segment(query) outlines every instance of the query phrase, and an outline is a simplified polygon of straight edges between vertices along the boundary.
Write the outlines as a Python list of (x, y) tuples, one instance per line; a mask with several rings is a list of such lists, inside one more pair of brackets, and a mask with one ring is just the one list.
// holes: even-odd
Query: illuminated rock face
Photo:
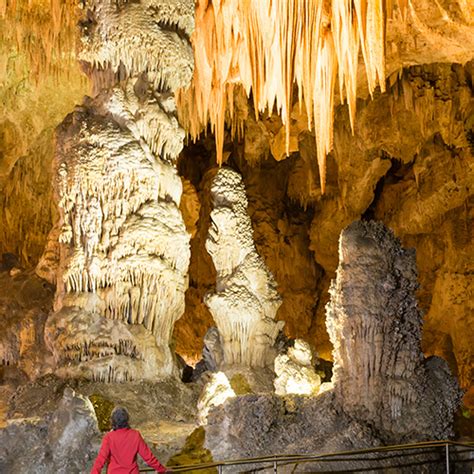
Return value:
[[(464, 389), (469, 387), (474, 379), (474, 347), (470, 341), (472, 309), (469, 305), (474, 260), (470, 256), (474, 251), (472, 232), (474, 221), (471, 202), (473, 194), (474, 168), (472, 164), (472, 139), (474, 128), (474, 101), (472, 93), (473, 60), (466, 64), (427, 64), (404, 69), (387, 93), (358, 104), (355, 133), (351, 133), (345, 108), (340, 106), (336, 112), (334, 152), (328, 162), (328, 178), (325, 199), (316, 198), (320, 189), (309, 165), (316, 157), (311, 135), (300, 141), (301, 159), (297, 170), (290, 173), (291, 188), (300, 192), (308, 199), (314, 196), (314, 216), (309, 235), (314, 257), (328, 275), (333, 276), (338, 264), (338, 242), (335, 238), (345, 227), (365, 214), (390, 227), (406, 248), (415, 247), (421, 288), (417, 294), (419, 306), (426, 315), (424, 319), (422, 346), (425, 355), (437, 355), (446, 359)], [(313, 339), (318, 342), (318, 351), (328, 357), (329, 339), (322, 350), (321, 343), (327, 339), (325, 328), (318, 323), (325, 321), (322, 304), (318, 309)]]
[(186, 86), (190, 81), (193, 73), (194, 65), (193, 53), (189, 38), (194, 29), (194, 0), (150, 0), (110, 2), (106, 0), (85, 0), (86, 15), (80, 25), (82, 29), (80, 59), (94, 68), (94, 73), (100, 75), (103, 71), (108, 78), (115, 73), (121, 76), (136, 76), (146, 71), (156, 89), (174, 89)]
[(420, 347), (422, 316), (418, 309), (415, 293), (418, 286), (414, 251), (404, 250), (391, 231), (379, 223), (356, 221), (343, 231), (340, 238), (339, 255), (340, 261), (336, 277), (330, 289), (331, 299), (327, 307), (327, 328), (334, 347), (334, 373), (333, 380), (336, 395), (347, 413), (376, 427), (382, 438), (388, 442), (412, 437), (416, 434), (431, 439), (440, 439), (450, 436), (453, 413), (459, 401), (460, 393), (457, 383), (451, 374), (445, 361), (439, 358), (424, 359)]
[[(193, 65), (190, 45), (186, 38), (192, 30), (193, 10), (191, 2), (142, 1), (117, 5), (98, 0), (88, 2), (83, 28), (81, 57), (96, 89), (102, 89), (95, 98), (88, 98), (67, 117), (58, 129), (55, 162), (55, 190), (60, 216), (57, 228), (59, 247), (55, 309), (46, 326), (46, 338), (63, 376), (77, 376), (104, 381), (120, 381), (152, 378), (173, 373), (174, 366), (169, 344), (174, 322), (184, 313), (184, 294), (188, 285), (189, 237), (179, 207), (183, 184), (176, 170), (176, 159), (182, 148), (184, 133), (177, 122), (173, 91), (191, 78)], [(51, 274), (47, 262), (54, 262), (50, 255), (42, 259), (44, 274)]]
[(210, 379), (204, 388), (197, 403), (197, 407), (199, 415), (199, 422), (204, 425), (207, 424), (207, 417), (210, 410), (214, 407), (222, 405), (230, 398), (235, 397), (236, 395), (230, 384), (230, 383), (226, 375), (222, 371), (211, 374)]
[(224, 354), (224, 364), (239, 364), (254, 367), (262, 367), (272, 362), (275, 356), (272, 347), (279, 330), (283, 327), (284, 322), (275, 322), (276, 313), (281, 303), (281, 299), (277, 291), (275, 280), (256, 251), (253, 239), (253, 232), (247, 210), (247, 201), (244, 184), (240, 175), (229, 168), (221, 168), (217, 173), (211, 186), (213, 209), (211, 213), (211, 225), (206, 243), (206, 247), (213, 260), (217, 273), (216, 292), (206, 294), (205, 302), (215, 320), (222, 339)]
[(286, 354), (279, 354), (275, 359), (275, 371), (276, 377), (274, 381), (275, 394), (282, 396), (293, 394), (300, 395), (316, 395), (321, 384), (320, 376), (316, 373), (312, 363), (312, 355), (310, 345), (302, 340), (298, 339), (294, 341), (294, 346), (289, 347)]

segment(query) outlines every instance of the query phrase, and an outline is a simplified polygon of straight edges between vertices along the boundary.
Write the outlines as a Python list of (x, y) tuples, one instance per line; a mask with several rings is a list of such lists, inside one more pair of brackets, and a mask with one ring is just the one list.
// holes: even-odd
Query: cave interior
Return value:
[[(275, 454), (318, 454), (434, 440), (474, 441), (474, 158), (474, 2), (461, 0), (0, 0), (0, 397), (0, 472), (18, 473), (89, 472), (114, 405), (123, 405), (157, 456), (170, 467)], [(323, 467), (314, 463), (299, 467), (311, 473)], [(435, 463), (426, 472), (446, 472)]]

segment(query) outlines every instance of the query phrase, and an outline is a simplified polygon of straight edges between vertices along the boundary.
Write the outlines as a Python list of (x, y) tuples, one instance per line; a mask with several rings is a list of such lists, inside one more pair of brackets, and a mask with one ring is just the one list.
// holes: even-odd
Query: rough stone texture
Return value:
[[(54, 129), (71, 109), (81, 98), (87, 90), (85, 78), (74, 61), (53, 62), (54, 76), (43, 72), (40, 77), (33, 78), (30, 74), (36, 67), (26, 51), (15, 52), (17, 38), (15, 33), (18, 24), (8, 24), (3, 17), (1, 31), (14, 32), (10, 35), (3, 35), (0, 44), (0, 253), (11, 252), (19, 256), (23, 265), (34, 266), (43, 251), (47, 236), (53, 220), (51, 196), (52, 192), (51, 163), (54, 152)], [(5, 36), (9, 36), (10, 41), (4, 42)]]
[[(121, 97), (110, 96), (102, 97), (71, 115), (63, 125), (58, 138), (58, 177), (57, 190), (60, 201), (62, 224), (60, 236), (61, 248), (58, 289), (55, 307), (71, 324), (66, 328), (71, 334), (75, 323), (81, 321), (82, 326), (93, 325), (102, 316), (144, 326), (155, 335), (158, 347), (163, 347), (164, 354), (155, 356), (163, 362), (155, 367), (169, 373), (171, 361), (166, 349), (174, 322), (184, 312), (184, 293), (187, 282), (186, 272), (189, 257), (188, 236), (178, 208), (182, 183), (172, 165), (154, 158), (146, 144), (142, 146), (133, 135), (118, 126), (114, 112)], [(69, 350), (55, 338), (57, 313), (50, 322), (49, 339), (58, 361), (62, 359), (61, 352)], [(171, 142), (162, 139), (158, 147), (164, 158), (175, 155), (178, 145), (172, 136)], [(77, 320), (74, 307), (84, 309), (84, 315)], [(160, 372), (155, 370), (142, 375), (148, 379)], [(101, 113), (107, 106), (110, 110), (108, 116)], [(87, 343), (87, 330), (82, 343)]]
[[(305, 153), (309, 160), (297, 160), (289, 178), (289, 196), (297, 197), (306, 203), (315, 203), (316, 218), (312, 233), (314, 254), (326, 273), (318, 284), (317, 292), (308, 291), (305, 297), (292, 298), (276, 268), (262, 250), (268, 241), (267, 254), (277, 253), (286, 246), (269, 235), (283, 236), (293, 242), (305, 239), (304, 229), (291, 226), (288, 231), (271, 234), (267, 225), (267, 239), (257, 238), (256, 246), (280, 284), (283, 301), (277, 317), (287, 321), (286, 330), (293, 336), (312, 337), (322, 355), (328, 356), (330, 347), (324, 328), (324, 294), (337, 264), (334, 240), (343, 227), (361, 215), (372, 200), (377, 181), (389, 164), (376, 153), (377, 149), (392, 147), (391, 141), (417, 161), (425, 158), (402, 144), (408, 141), (418, 145), (426, 140), (418, 134), (419, 118), (412, 112), (403, 111), (397, 104), (392, 114), (376, 92), (373, 108), (358, 102), (364, 112), (357, 117), (355, 138), (351, 137), (346, 113), (341, 108), (336, 119), (336, 134), (344, 134), (343, 139), (335, 137), (336, 151), (328, 160), (328, 179), (334, 183), (337, 191), (320, 200), (319, 178), (314, 153)], [(0, 70), (3, 113), (5, 119), (0, 126), (1, 169), (8, 172), (19, 157), (29, 154), (18, 163), (5, 186), (6, 191), (0, 215), (0, 248), (19, 254), (22, 260), (35, 264), (51, 221), (49, 193), (46, 184), (52, 145), (47, 143), (52, 137), (52, 128), (83, 92), (86, 87), (75, 65), (70, 71), (70, 60), (59, 76), (59, 85), (49, 76), (36, 83), (26, 78), (24, 71), (32, 69), (25, 54), (11, 55), (11, 44), (2, 44)], [(122, 2), (112, 6), (89, 0), (85, 4), (83, 58), (97, 64), (109, 61), (113, 66), (113, 74), (99, 65), (94, 74), (96, 87), (141, 72), (138, 63), (149, 62), (150, 75), (157, 77), (155, 64), (167, 71), (174, 68), (190, 75), (188, 66), (176, 68), (178, 57), (187, 57), (190, 47), (176, 38), (182, 30), (189, 36), (193, 19), (187, 2), (150, 1)], [(459, 237), (454, 237), (445, 227), (460, 228), (469, 237), (471, 203), (465, 202), (444, 217), (452, 222), (441, 229), (436, 224), (429, 232), (426, 227), (416, 236), (399, 235), (406, 244), (416, 246), (422, 286), (420, 304), (426, 312), (431, 307), (427, 320), (424, 342), (425, 352), (444, 355), (459, 374), (462, 383), (466, 388), (472, 379), (472, 352), (464, 337), (471, 310), (462, 304), (451, 304), (457, 297), (440, 297), (452, 288), (451, 280), (466, 288), (465, 295), (472, 291), (465, 264), (446, 264), (453, 256), (445, 256), (443, 248), (453, 248), (452, 255), (460, 253)], [(473, 57), (473, 13), (471, 3), (464, 0), (445, 1), (413, 0), (410, 4), (405, 25), (398, 14), (388, 23), (386, 61), (390, 87), (395, 84), (401, 67), (429, 63), (464, 63)], [(281, 120), (273, 118), (269, 126), (266, 121), (254, 122), (250, 113), (245, 124), (245, 155), (249, 162), (261, 164), (263, 156), (281, 156)], [(445, 110), (435, 114), (433, 124), (444, 122), (444, 130), (459, 117), (472, 117), (472, 107), (463, 102), (459, 108), (453, 107), (451, 121), (449, 110), (458, 91), (458, 81), (440, 81), (423, 66), (415, 88), (425, 93), (434, 82)], [(200, 341), (212, 319), (200, 299), (205, 292), (193, 286), (186, 295), (189, 304), (179, 340), (190, 340), (190, 358), (200, 354)], [(392, 199), (418, 203), (417, 192), (409, 163), (406, 174), (397, 171), (393, 161), (387, 177), (408, 184), (407, 193)], [(141, 32), (133, 24), (136, 42), (127, 42), (130, 37), (114, 27), (126, 18), (151, 27)], [(365, 72), (361, 66), (358, 76), (359, 96), (366, 100)], [(146, 41), (147, 47), (143, 57), (134, 66), (133, 53)], [(292, 118), (298, 132), (303, 130), (301, 115), (293, 110)], [(314, 147), (314, 138), (302, 133), (299, 137), (300, 154), (303, 158), (302, 136)], [(46, 127), (43, 144), (30, 145)], [(118, 50), (123, 51), (127, 67), (119, 65)], [(388, 195), (384, 208), (399, 207)], [(431, 104), (420, 104), (416, 109), (430, 113)], [(472, 120), (464, 121), (466, 134), (472, 133)], [(163, 48), (170, 50), (169, 61), (162, 59)], [(158, 18), (167, 17), (168, 23), (152, 24)], [(443, 153), (450, 154), (450, 142), (446, 140)], [(450, 321), (442, 315), (456, 312), (456, 317)], [(194, 313), (199, 324), (186, 323)], [(181, 80), (178, 72), (170, 71), (178, 84)], [(275, 178), (263, 178), (259, 182), (263, 186)], [(432, 294), (438, 294), (436, 303), (431, 304)], [(429, 140), (432, 130), (431, 126), (425, 129)], [(14, 25), (6, 25), (5, 30), (14, 30)], [(339, 180), (345, 197), (340, 197)], [(389, 157), (399, 160), (400, 152)], [(400, 223), (410, 221), (401, 215)], [(291, 310), (305, 300), (296, 312)], [(443, 275), (436, 279), (442, 265)], [(282, 257), (273, 262), (286, 262)], [(467, 209), (467, 219), (461, 209)]]
[(208, 329), (215, 324), (207, 307), (204, 303), (204, 295), (213, 289), (216, 279), (216, 272), (210, 256), (205, 247), (206, 239), (210, 223), (211, 202), (210, 189), (212, 179), (215, 175), (216, 169), (204, 170), (205, 155), (189, 155), (189, 150), (185, 149), (180, 160), (180, 172), (193, 183), (197, 190), (200, 204), (196, 235), (190, 241), (191, 255), (189, 270), (189, 286), (185, 295), (185, 311), (182, 318), (177, 321), (174, 331), (174, 337), (176, 341), (176, 351), (184, 357), (189, 363), (194, 364), (200, 360), (203, 347), (203, 339)]
[[(71, 433), (72, 426), (68, 422), (68, 410), (58, 410), (69, 390), (75, 390), (75, 397), (90, 403), (88, 399), (104, 398), (114, 405), (125, 406), (130, 413), (131, 425), (140, 431), (156, 455), (162, 462), (166, 462), (169, 457), (180, 452), (188, 436), (198, 426), (196, 408), (199, 393), (196, 387), (183, 384), (172, 377), (155, 383), (146, 382), (104, 383), (89, 382), (82, 380), (63, 380), (52, 374), (28, 383), (24, 383), (14, 391), (8, 402), (8, 427), (0, 432), (0, 440), (7, 440), (5, 446), (6, 452), (2, 452), (3, 444), (0, 448), (0, 461), (9, 466), (22, 462), (22, 468), (17, 471), (7, 470), (6, 472), (48, 473), (58, 472), (52, 464), (48, 438), (62, 440)], [(71, 446), (68, 472), (88, 472), (99, 449), (100, 436), (89, 434), (83, 437), (78, 435), (78, 439)], [(15, 440), (22, 448), (23, 460), (18, 460), (18, 451), (11, 446)], [(44, 452), (48, 463), (36, 465), (36, 459), (42, 459)], [(83, 419), (76, 419), (78, 425), (82, 426)], [(23, 445), (17, 440), (23, 440), (24, 435), (26, 440)], [(8, 385), (0, 385), (0, 389), (4, 388)], [(58, 449), (59, 457), (62, 451)]]
[[(334, 349), (334, 375), (332, 384), (324, 384), (322, 393), (314, 397), (286, 397), (249, 395), (232, 399), (209, 411), (205, 445), (216, 459), (250, 457), (273, 453), (314, 453), (335, 452), (384, 444), (448, 438), (451, 434), (453, 413), (459, 402), (461, 393), (445, 362), (437, 357), (424, 359), (420, 347), (422, 319), (416, 303), (415, 292), (417, 285), (414, 252), (402, 249), (398, 240), (381, 223), (357, 221), (350, 226), (340, 236), (340, 264), (331, 291), (331, 300), (328, 306), (327, 323)], [(298, 355), (302, 351), (294, 351), (293, 356), (303, 361)], [(317, 468), (308, 466), (308, 471)]]
[[(418, 64), (423, 64), (447, 62), (464, 64), (473, 58), (474, 44), (474, 8), (472, 3), (461, 0), (442, 0), (438, 2), (432, 2), (428, 0), (411, 0), (408, 4), (408, 9), (405, 22), (401, 21), (400, 14), (396, 14), (393, 19), (388, 22), (387, 31), (386, 62), (387, 76), (402, 68)], [(363, 94), (364, 88), (359, 82), (359, 91)]]
[[(424, 327), (423, 348), (426, 353), (439, 355), (449, 360), (451, 368), (464, 388), (469, 388), (473, 381), (474, 352), (468, 337), (472, 323), (474, 285), (472, 275), (474, 268), (473, 251), (473, 193), (474, 171), (473, 158), (474, 102), (472, 95), (473, 62), (464, 67), (443, 65), (410, 69), (404, 77), (405, 89), (413, 108), (421, 118), (419, 122), (420, 131), (414, 137), (422, 135), (423, 145), (418, 144), (419, 150), (409, 167), (392, 172), (396, 179), (384, 179), (380, 196), (374, 203), (374, 216), (383, 219), (406, 244), (416, 248), (421, 285), (420, 302), (426, 314)], [(412, 146), (412, 138), (408, 143)]]
[(453, 414), (459, 404), (461, 393), (444, 360), (437, 358), (424, 359), (420, 347), (421, 337), (422, 317), (417, 305), (415, 294), (418, 285), (414, 251), (404, 250), (393, 234), (380, 223), (356, 221), (343, 231), (340, 238), (339, 255), (340, 261), (336, 277), (330, 289), (331, 299), (327, 307), (327, 327), (334, 349), (333, 381), (336, 395), (345, 411), (357, 419), (362, 420), (373, 427), (384, 442), (394, 442), (428, 439), (445, 439), (452, 435)]
[[(306, 209), (294, 200), (290, 192), (290, 180), (292, 171), (299, 161), (296, 157), (282, 162), (276, 162), (271, 158), (262, 160), (254, 167), (248, 165), (245, 153), (242, 160), (237, 164), (244, 179), (248, 201), (248, 212), (251, 219), (257, 251), (262, 257), (278, 284), (278, 290), (282, 298), (282, 303), (277, 312), (277, 319), (285, 321), (285, 332), (289, 337), (308, 338), (313, 320), (314, 311), (319, 301), (318, 288), (323, 273), (315, 261), (313, 253), (309, 249), (310, 243), (308, 233), (313, 210)], [(303, 182), (300, 187), (305, 187)]]
[(84, 472), (84, 467), (90, 465), (99, 443), (97, 420), (91, 402), (85, 397), (75, 393), (72, 389), (67, 388), (54, 411), (47, 418), (32, 417), (15, 419), (10, 421), (5, 429), (0, 431), (0, 470), (6, 472), (41, 473), (55, 472), (64, 474), (72, 472)]
[(202, 359), (204, 363), (207, 370), (215, 372), (222, 364), (224, 359), (224, 353), (221, 338), (218, 329), (215, 327), (211, 327), (206, 333), (203, 341), (204, 345), (202, 355)]
[(0, 366), (15, 368), (24, 373), (30, 378), (34, 379), (44, 371), (50, 369), (53, 364), (52, 358), (45, 345), (43, 336), (46, 319), (52, 307), (54, 288), (47, 282), (39, 278), (31, 271), (18, 271), (13, 276), (9, 275), (14, 269), (0, 271)]
[(81, 23), (82, 29), (80, 59), (95, 68), (98, 75), (102, 73), (109, 76), (115, 73), (124, 76), (136, 76), (146, 71), (155, 88), (174, 90), (179, 87), (184, 87), (190, 82), (193, 72), (193, 53), (189, 39), (194, 29), (194, 0), (143, 0), (136, 2), (122, 2), (115, 4), (101, 0), (86, 0), (85, 7), (87, 14)]
[(273, 360), (272, 347), (278, 333), (285, 323), (275, 321), (276, 312), (281, 302), (273, 277), (256, 251), (250, 219), (247, 213), (247, 201), (241, 176), (229, 168), (221, 168), (216, 175), (210, 188), (214, 207), (211, 213), (211, 225), (206, 243), (206, 247), (213, 260), (217, 273), (216, 292), (205, 295), (205, 302), (212, 314), (222, 339), (224, 354), (224, 364), (230, 365), (234, 364), (261, 367), (267, 365)]
[[(211, 452), (214, 459), (238, 458), (265, 456), (270, 454), (295, 453), (312, 455), (378, 447), (382, 445), (372, 428), (348, 416), (337, 402), (332, 392), (327, 392), (314, 397), (301, 397), (293, 396), (283, 397), (250, 395), (231, 399), (225, 404), (213, 409), (209, 415), (204, 446)], [(296, 470), (294, 464), (278, 465), (278, 471), (287, 474), (294, 472), (343, 472), (350, 469), (365, 472), (382, 472), (441, 474), (446, 471), (445, 459), (440, 459), (439, 453), (431, 454), (421, 452), (411, 453), (407, 467), (401, 468), (404, 452), (393, 452), (393, 457), (375, 463), (366, 461), (372, 456), (366, 454), (360, 461), (298, 463)], [(246, 469), (261, 468), (261, 465), (246, 465)], [(266, 472), (273, 472), (272, 463), (268, 463)], [(235, 467), (224, 468), (224, 472), (232, 473)]]
[(189, 180), (182, 178), (183, 186), (183, 192), (181, 196), (180, 204), (179, 208), (183, 216), (187, 231), (192, 239), (197, 235), (197, 223), (199, 219), (201, 205), (200, 204), (199, 197), (196, 189)]
[[(390, 224), (405, 245), (416, 247), (421, 286), (420, 306), (427, 311), (423, 339), (424, 352), (445, 357), (465, 388), (472, 383), (473, 352), (469, 336), (472, 332), (472, 179), (473, 114), (472, 63), (464, 67), (450, 64), (415, 67), (390, 77), (388, 94), (376, 94), (373, 102), (366, 101), (364, 85), (359, 81), (360, 102), (354, 137), (351, 133), (345, 107), (338, 108), (335, 129), (335, 151), (328, 159), (328, 183), (326, 196), (321, 197), (313, 136), (303, 131), (299, 136), (299, 154), (274, 166), (264, 156), (282, 157), (282, 127), (278, 119), (255, 123), (249, 118), (244, 139), (244, 160), (258, 166), (251, 168), (238, 163), (246, 184), (256, 248), (277, 280), (283, 300), (276, 318), (287, 321), (286, 329), (291, 336), (311, 337), (322, 356), (331, 348), (323, 327), (324, 294), (337, 267), (337, 235), (347, 224), (365, 214)], [(30, 93), (31, 83), (24, 87), (22, 71), (1, 89), (11, 94), (5, 104), (9, 111), (0, 127), (0, 182), (6, 182), (0, 197), (0, 248), (17, 253), (23, 263), (35, 264), (51, 220), (48, 178), (51, 128), (72, 107), (76, 71), (64, 82), (68, 91), (51, 83), (40, 93)], [(186, 27), (190, 15), (181, 9), (185, 2), (147, 1), (118, 3), (113, 11), (95, 7), (99, 2), (87, 2), (91, 11), (82, 28), (89, 30), (85, 55), (97, 55), (113, 63), (113, 71), (97, 68), (93, 74), (96, 89), (129, 76), (138, 84), (133, 93), (125, 88), (127, 99), (113, 120), (136, 140), (156, 149), (162, 145), (148, 133), (153, 128), (134, 96), (145, 98), (143, 86), (148, 81), (135, 75), (143, 70), (131, 63), (134, 51), (125, 44), (127, 37), (113, 28), (126, 16), (151, 27), (140, 33), (136, 44), (155, 37), (143, 58), (157, 59), (163, 49), (172, 50), (167, 68), (175, 66), (176, 55), (189, 49), (189, 45), (168, 44)], [(439, 61), (464, 62), (472, 57), (472, 16), (467, 2), (412, 0), (408, 28), (395, 21), (388, 24), (387, 68), (389, 73), (407, 65)], [(191, 286), (186, 294), (186, 319), (176, 332), (181, 353), (200, 354), (202, 336), (213, 322), (201, 298), (214, 281), (214, 268), (203, 248), (210, 206), (203, 205), (193, 248), (196, 260), (191, 262)], [(99, 318), (97, 313), (71, 311), (64, 320), (75, 319), (82, 335), (89, 323), (98, 328), (97, 341), (103, 330), (127, 334), (126, 339), (144, 351), (148, 337), (131, 334), (143, 331), (122, 321)], [(42, 320), (29, 312), (23, 322), (24, 309), (9, 300), (6, 304), (8, 348), (22, 345), (18, 335)], [(41, 274), (53, 282), (58, 262), (55, 242), (60, 230), (54, 228)], [(100, 47), (101, 36), (125, 51), (129, 71), (118, 65), (114, 51)], [(315, 212), (311, 235), (313, 253), (308, 250), (306, 219)], [(295, 218), (292, 200), (310, 208), (303, 218)], [(445, 369), (434, 359), (426, 364), (428, 373), (442, 374)], [(172, 26), (160, 23), (158, 33), (152, 19), (169, 13)], [(196, 203), (187, 206), (182, 198), (179, 209), (195, 210)], [(204, 203), (207, 190), (194, 182)], [(160, 107), (170, 107), (166, 94), (159, 99)], [(48, 127), (43, 139), (36, 140), (43, 126)], [(150, 70), (150, 82), (155, 82), (159, 74)], [(170, 73), (178, 84), (180, 71)], [(193, 190), (189, 188), (189, 203), (194, 201)], [(299, 114), (293, 114), (293, 122), (301, 122)], [(185, 217), (187, 232), (194, 230)], [(167, 130), (176, 133), (173, 120)], [(33, 376), (39, 366), (31, 363)], [(34, 340), (30, 328), (26, 340)], [(103, 106), (98, 114), (109, 115)], [(116, 350), (114, 341), (106, 351)], [(19, 155), (24, 157), (11, 170)], [(81, 354), (82, 346), (71, 351)], [(292, 128), (292, 148), (296, 133)], [(158, 13), (149, 7), (158, 5)], [(26, 345), (30, 353), (39, 354)]]
[[(0, 183), (0, 252), (10, 252), (18, 255), (23, 265), (28, 267), (35, 266), (44, 250), (48, 234), (56, 215), (56, 209), (52, 202), (52, 182), (51, 161), (53, 153), (52, 138), (53, 130), (45, 130), (37, 137), (34, 143), (30, 145), (27, 153), (17, 159), (2, 185)], [(14, 135), (18, 141), (19, 129)]]
[(214, 409), (209, 413), (205, 445), (212, 453), (214, 459), (227, 459), (287, 453), (296, 453), (333, 452), (352, 449), (359, 447), (377, 446), (379, 442), (374, 437), (370, 428), (350, 419), (336, 402), (333, 392), (327, 392), (314, 397), (285, 397), (254, 395), (234, 398)]
[[(292, 189), (302, 189), (301, 201), (307, 199), (314, 207), (314, 217), (310, 235), (314, 256), (329, 277), (333, 275), (337, 265), (337, 246), (335, 236), (348, 224), (361, 216), (374, 217), (392, 228), (405, 246), (416, 248), (421, 287), (418, 294), (421, 309), (426, 314), (423, 337), (423, 349), (427, 355), (434, 354), (444, 356), (465, 389), (472, 384), (473, 351), (469, 340), (470, 326), (472, 283), (472, 184), (473, 180), (472, 139), (473, 129), (472, 62), (465, 65), (436, 64), (412, 67), (404, 71), (399, 79), (395, 78), (386, 94), (376, 95), (373, 100), (359, 101), (354, 136), (351, 132), (346, 107), (339, 107), (336, 113), (334, 151), (328, 158), (328, 179), (326, 196), (319, 198), (319, 175), (312, 173), (308, 163), (315, 161), (313, 137), (305, 133), (301, 135), (299, 164), (291, 173)], [(312, 329), (312, 337), (319, 351), (326, 357), (329, 344), (322, 322), (324, 318), (323, 307), (319, 306)], [(329, 285), (326, 277), (321, 287)]]
[[(277, 312), (277, 319), (285, 322), (285, 333), (292, 337), (308, 338), (312, 330), (314, 312), (318, 302), (323, 305), (319, 287), (322, 271), (309, 248), (308, 230), (311, 222), (312, 210), (303, 208), (288, 192), (290, 172), (298, 161), (295, 157), (280, 162), (260, 156), (258, 163), (251, 164), (246, 149), (254, 144), (245, 137), (245, 143), (234, 146), (232, 156), (243, 155), (241, 159), (229, 159), (232, 164), (242, 175), (245, 185), (248, 202), (248, 213), (251, 219), (256, 249), (275, 278), (283, 302)], [(195, 364), (201, 357), (203, 338), (208, 328), (216, 324), (203, 301), (204, 295), (213, 289), (216, 279), (215, 268), (205, 246), (206, 235), (210, 224), (210, 214), (212, 207), (210, 192), (212, 180), (217, 170), (215, 166), (214, 143), (209, 138), (184, 149), (179, 162), (179, 172), (196, 187), (199, 195), (200, 211), (196, 235), (191, 241), (191, 260), (189, 270), (190, 283), (186, 295), (186, 311), (175, 327), (176, 349), (190, 363)], [(322, 355), (329, 358), (331, 348)], [(247, 130), (254, 126), (250, 120)]]
[(79, 307), (66, 307), (54, 313), (48, 318), (45, 330), (46, 343), (52, 348), (57, 366), (55, 373), (65, 378), (84, 378), (104, 382), (119, 382), (138, 379), (149, 380), (156, 380), (157, 376), (165, 372), (163, 368), (171, 363), (166, 358), (171, 356), (165, 353), (156, 342), (153, 334), (140, 324), (131, 324), (118, 320), (103, 317), (97, 313), (91, 312)]

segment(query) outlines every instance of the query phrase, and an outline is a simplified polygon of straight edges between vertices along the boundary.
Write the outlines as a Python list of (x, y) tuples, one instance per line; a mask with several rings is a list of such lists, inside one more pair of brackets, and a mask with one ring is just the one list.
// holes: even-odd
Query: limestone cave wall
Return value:
[(37, 31), (29, 31), (29, 39), (32, 43), (28, 51), (16, 49), (18, 39), (11, 34), (20, 26), (1, 18), (2, 34), (0, 40), (0, 253), (10, 252), (16, 254), (24, 265), (34, 266), (43, 252), (53, 219), (52, 198), (52, 160), (54, 152), (54, 130), (76, 103), (80, 102), (89, 89), (87, 82), (76, 61), (52, 58), (49, 71), (43, 67), (38, 71), (38, 64), (34, 64), (34, 56), (41, 47), (40, 41), (35, 35)]

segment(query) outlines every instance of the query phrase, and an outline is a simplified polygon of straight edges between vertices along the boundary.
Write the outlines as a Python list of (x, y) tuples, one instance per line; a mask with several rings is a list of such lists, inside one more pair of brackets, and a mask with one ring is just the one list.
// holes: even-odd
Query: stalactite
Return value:
[(29, 60), (31, 77), (37, 81), (48, 75), (56, 75), (65, 67), (65, 63), (71, 63), (75, 61), (74, 55), (76, 42), (76, 24), (79, 18), (79, 10), (77, 6), (77, 0), (0, 0), (0, 43), (9, 42), (14, 42), (18, 51), (22, 54), (26, 54)]
[[(196, 8), (196, 28), (193, 38), (196, 66), (191, 87), (178, 93), (177, 98), (179, 109), (187, 112), (181, 114), (187, 130), (194, 140), (209, 122), (215, 135), (218, 161), (223, 162), (223, 142), (226, 111), (232, 110), (233, 92), (236, 83), (241, 83), (249, 96), (252, 92), (255, 112), (274, 111), (280, 114), (286, 129), (286, 146), (288, 154), (294, 83), (298, 88), (299, 103), (306, 109), (309, 128), (315, 128), (322, 192), (325, 186), (325, 160), (332, 147), (332, 130), (335, 86), (338, 81), (341, 99), (348, 102), (352, 127), (354, 123), (356, 99), (358, 55), (361, 50), (366, 70), (370, 93), (378, 86), (385, 91), (384, 50), (386, 21), (393, 11), (392, 2), (387, 0), (345, 0), (329, 2), (322, 0), (252, 0), (244, 2), (237, 0), (210, 1), (198, 0)], [(397, 4), (404, 11), (406, 1), (402, 0)], [(230, 121), (234, 129), (240, 127), (234, 123), (231, 116)]]

